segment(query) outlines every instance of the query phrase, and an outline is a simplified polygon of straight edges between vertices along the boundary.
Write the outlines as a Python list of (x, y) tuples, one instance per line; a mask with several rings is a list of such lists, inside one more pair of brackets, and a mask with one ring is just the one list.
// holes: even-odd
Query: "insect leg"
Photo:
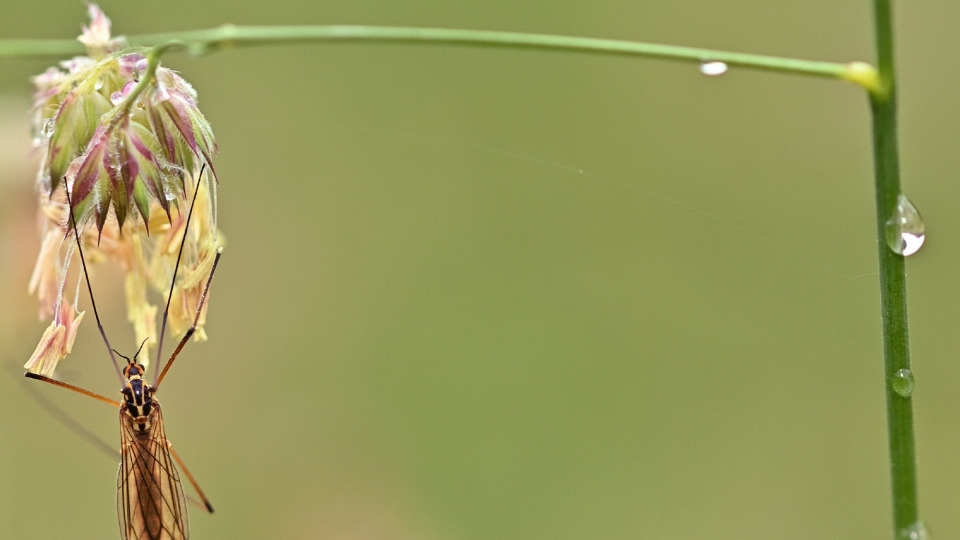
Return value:
[(167, 441), (168, 448), (182, 470), (202, 500), (207, 511), (212, 514), (214, 511), (211, 504), (201, 489), (199, 485), (193, 476), (189, 471), (182, 460), (173, 447), (172, 443)]
[[(157, 360), (157, 369), (159, 369), (159, 363), (162, 357), (163, 340), (167, 324), (170, 306), (184, 247), (186, 243), (193, 211), (202, 183), (201, 181), (206, 164), (203, 164), (199, 174), (195, 183), (195, 192), (188, 213), (185, 225), (182, 239), (174, 269), (171, 285), (162, 319), (161, 327), (158, 340)], [(156, 379), (154, 386), (159, 385), (159, 379)]]
[(31, 384), (27, 384), (24, 388), (32, 399), (36, 401), (50, 416), (65, 426), (101, 452), (117, 461), (121, 458), (114, 445), (108, 443), (100, 437), (88, 429), (80, 422), (69, 413), (54, 402), (42, 392)]
[(112, 405), (116, 407), (120, 407), (120, 402), (116, 401), (95, 393), (76, 386), (52, 379), (42, 375), (26, 372), (25, 377), (45, 382), (80, 393)]
[(111, 359), (115, 367), (118, 377), (122, 382), (123, 379), (120, 368), (99, 317), (92, 288), (83, 253), (81, 240), (74, 213), (74, 208), (72, 198), (64, 176), (64, 187), (68, 202), (68, 207), (70, 215), (69, 225), (71, 225), (73, 229), (79, 255), (82, 264), (82, 268), (98, 327)]
[(194, 321), (191, 327), (186, 333), (165, 365), (156, 382), (154, 389), (156, 390), (159, 386), (167, 372), (187, 342), (194, 333), (198, 324), (204, 303), (208, 295), (209, 289), (222, 253), (222, 249), (218, 249), (214, 262), (203, 293), (199, 301)]

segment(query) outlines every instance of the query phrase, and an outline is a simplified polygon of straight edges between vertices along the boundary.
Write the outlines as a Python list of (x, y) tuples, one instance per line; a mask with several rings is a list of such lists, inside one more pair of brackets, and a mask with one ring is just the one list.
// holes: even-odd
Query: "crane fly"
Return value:
[[(84, 389), (38, 374), (27, 372), (25, 376), (77, 392), (118, 407), (121, 434), (120, 463), (117, 480), (117, 508), (121, 540), (189, 540), (187, 501), (196, 502), (184, 495), (177, 466), (181, 469), (202, 500), (201, 508), (212, 514), (213, 507), (166, 437), (160, 404), (154, 396), (163, 379), (181, 351), (196, 330), (221, 254), (218, 250), (197, 307), (193, 323), (181, 340), (152, 385), (145, 380), (146, 368), (136, 360), (143, 345), (131, 359), (112, 349), (99, 317), (83, 253), (70, 192), (67, 188), (68, 208), (86, 283), (99, 330), (110, 355), (119, 371), (114, 352), (128, 362), (121, 371), (124, 382), (121, 391), (122, 401), (117, 401)], [(202, 166), (187, 218), (159, 335), (157, 356), (158, 368), (170, 305), (197, 195), (201, 187)]]

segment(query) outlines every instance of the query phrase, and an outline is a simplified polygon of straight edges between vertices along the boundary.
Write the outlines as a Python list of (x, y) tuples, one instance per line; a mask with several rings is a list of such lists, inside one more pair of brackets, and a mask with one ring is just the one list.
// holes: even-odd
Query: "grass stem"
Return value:
[[(132, 46), (150, 47), (173, 41), (182, 42), (186, 49), (198, 54), (235, 47), (328, 42), (429, 43), (509, 48), (553, 50), (665, 59), (686, 62), (719, 61), (731, 66), (845, 80), (869, 88), (875, 81), (876, 70), (862, 62), (840, 63), (815, 61), (697, 48), (629, 41), (552, 35), (477, 30), (370, 26), (244, 26), (224, 25), (212, 29), (133, 36), (127, 38)], [(0, 40), (0, 57), (56, 57), (84, 53), (83, 45), (73, 40), (20, 40)]]
[(908, 531), (919, 522), (916, 456), (913, 422), (912, 397), (904, 397), (894, 391), (894, 376), (900, 370), (910, 368), (904, 257), (893, 252), (886, 243), (886, 223), (895, 210), (898, 196), (901, 192), (897, 135), (897, 118), (891, 11), (890, 0), (874, 0), (879, 85), (869, 93), (873, 118), (873, 138), (875, 161), (876, 214), (878, 241), (881, 306), (889, 445), (893, 506), (894, 538), (909, 537)]

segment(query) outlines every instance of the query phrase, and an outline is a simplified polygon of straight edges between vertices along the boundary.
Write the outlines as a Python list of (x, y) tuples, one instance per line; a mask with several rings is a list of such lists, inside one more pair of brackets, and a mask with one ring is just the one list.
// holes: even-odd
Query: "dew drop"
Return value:
[(890, 384), (895, 393), (902, 397), (907, 398), (911, 397), (915, 383), (913, 373), (908, 369), (900, 369), (894, 374)]
[(48, 138), (52, 136), (55, 128), (55, 122), (53, 118), (50, 118), (45, 121), (41, 131), (42, 135)]
[(98, 78), (96, 82), (95, 83), (94, 88), (97, 92), (98, 91), (102, 89), (104, 85), (104, 83), (102, 79)]
[(919, 212), (904, 194), (899, 194), (893, 216), (886, 222), (886, 237), (887, 243), (891, 250), (900, 255), (909, 256), (917, 252), (923, 244), (925, 239), (925, 227)]
[(711, 61), (705, 60), (700, 63), (699, 69), (702, 74), (709, 76), (718, 76), (727, 72), (728, 66), (726, 63), (718, 61)]
[(54, 120), (51, 118), (44, 121), (43, 124), (38, 127), (34, 123), (33, 132), (33, 147), (39, 147), (45, 144), (51, 137), (54, 131)]
[(125, 97), (122, 91), (116, 91), (111, 94), (110, 99), (113, 105), (117, 105), (121, 103)]
[(900, 530), (897, 536), (899, 540), (932, 540), (932, 536), (922, 522), (917, 522), (906, 528)]

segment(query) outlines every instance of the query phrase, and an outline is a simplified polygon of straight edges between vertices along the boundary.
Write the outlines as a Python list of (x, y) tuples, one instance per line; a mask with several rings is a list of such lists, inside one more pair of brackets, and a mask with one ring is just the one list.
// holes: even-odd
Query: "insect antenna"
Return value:
[(69, 188), (64, 176), (64, 188), (66, 193), (70, 218), (70, 226), (72, 226), (82, 266), (84, 276), (97, 324), (101, 335), (113, 363), (119, 379), (122, 383), (123, 379), (121, 371), (113, 350), (110, 344), (99, 316), (83, 252), (82, 245), (74, 213), (74, 208)]
[(133, 357), (134, 363), (136, 363), (138, 355), (139, 355), (143, 348), (145, 344), (149, 338), (145, 338), (141, 343), (141, 344), (137, 351)]
[(126, 356), (120, 353), (114, 349), (113, 352), (119, 356), (125, 359), (128, 363), (128, 364), (132, 364), (132, 362), (129, 357)]
[[(201, 167), (200, 173), (197, 178), (194, 195), (189, 209), (180, 248), (178, 254), (164, 312), (158, 340), (157, 357), (157, 371), (154, 373), (160, 373), (159, 369), (162, 356), (163, 341), (167, 324), (170, 306), (180, 264), (189, 229), (191, 218), (202, 183), (201, 182), (206, 164), (204, 163)], [(154, 381), (154, 386), (158, 386), (159, 376)]]

